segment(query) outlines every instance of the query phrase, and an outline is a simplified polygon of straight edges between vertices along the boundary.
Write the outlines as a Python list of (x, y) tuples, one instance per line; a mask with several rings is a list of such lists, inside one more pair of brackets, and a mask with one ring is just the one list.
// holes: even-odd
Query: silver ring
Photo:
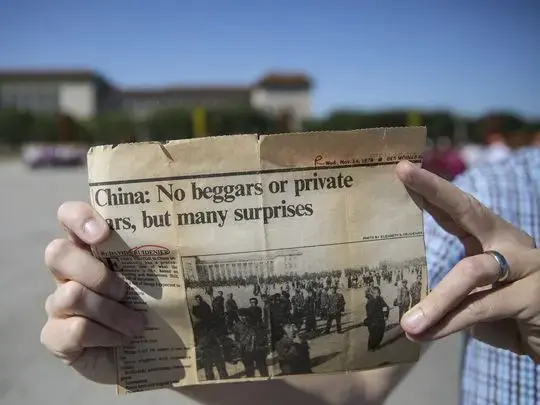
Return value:
[(508, 279), (510, 271), (509, 265), (507, 261), (504, 256), (500, 253), (496, 251), (492, 250), (488, 250), (490, 251), (485, 251), (484, 253), (489, 255), (495, 259), (499, 266), (499, 277), (496, 282), (504, 282)]

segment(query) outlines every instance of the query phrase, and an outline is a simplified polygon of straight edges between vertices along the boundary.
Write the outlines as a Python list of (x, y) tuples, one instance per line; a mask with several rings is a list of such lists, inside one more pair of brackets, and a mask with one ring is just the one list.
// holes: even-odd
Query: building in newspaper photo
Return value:
[[(242, 254), (183, 257), (183, 265), (188, 304), (194, 333), (199, 381), (277, 375), (335, 372), (347, 369), (361, 369), (377, 363), (377, 354), (410, 350), (411, 343), (404, 336), (399, 326), (400, 316), (419, 300), (426, 288), (423, 276), (425, 269), (425, 258), (410, 258), (396, 263), (382, 260), (371, 263), (358, 263), (343, 265), (352, 256), (349, 244), (341, 246), (325, 246)], [(403, 242), (394, 240), (371, 242), (378, 244), (391, 243), (395, 245)], [(332, 262), (341, 262), (342, 266), (335, 266), (324, 258), (337, 258)], [(363, 250), (359, 246), (354, 252)]]

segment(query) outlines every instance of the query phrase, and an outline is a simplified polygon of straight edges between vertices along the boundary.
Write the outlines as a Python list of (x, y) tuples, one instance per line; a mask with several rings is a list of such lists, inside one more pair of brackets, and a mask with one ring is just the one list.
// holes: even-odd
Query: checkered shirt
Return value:
[[(540, 241), (540, 148), (524, 148), (501, 163), (477, 167), (458, 177), (454, 182), (458, 187), (471, 194), (488, 207), (505, 219), (534, 237), (536, 241)], [(515, 355), (508, 351), (494, 348), (473, 338), (468, 338), (463, 360), (461, 386), (461, 405), (500, 405), (504, 404), (535, 405), (540, 404), (540, 366), (536, 366), (528, 357)], [(458, 239), (442, 230), (427, 213), (425, 219), (425, 234), (430, 285), (432, 289), (456, 263), (464, 257), (464, 249)]]

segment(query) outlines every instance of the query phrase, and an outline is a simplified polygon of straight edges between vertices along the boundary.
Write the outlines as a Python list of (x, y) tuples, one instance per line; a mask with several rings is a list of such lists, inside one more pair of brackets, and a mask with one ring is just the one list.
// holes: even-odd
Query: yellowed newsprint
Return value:
[(126, 278), (130, 287), (124, 303), (148, 315), (144, 333), (116, 351), (119, 394), (167, 387), (268, 379), (294, 374), (338, 373), (418, 360), (419, 346), (407, 340), (399, 326), (400, 316), (427, 293), (422, 215), (395, 174), (396, 162), (407, 159), (419, 165), (427, 134), (423, 126), (364, 130), (270, 135), (237, 135), (173, 141), (167, 143), (149, 142), (94, 147), (88, 152), (90, 202), (107, 221), (113, 231), (110, 239), (93, 249), (96, 256)]

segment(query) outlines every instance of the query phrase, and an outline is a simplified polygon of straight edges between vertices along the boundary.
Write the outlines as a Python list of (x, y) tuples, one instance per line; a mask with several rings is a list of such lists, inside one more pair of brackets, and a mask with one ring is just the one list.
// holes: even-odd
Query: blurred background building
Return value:
[(95, 72), (88, 70), (50, 70), (46, 71), (32, 70), (2, 70), (0, 74), (0, 108), (7, 109), (14, 109), (36, 113), (56, 113), (60, 112), (81, 119), (88, 119), (112, 107), (111, 102), (114, 92), (113, 88), (108, 82)]
[(218, 84), (159, 86), (120, 86), (95, 70), (68, 69), (5, 69), (0, 71), (0, 145), (32, 151), (31, 156), (47, 155), (46, 162), (54, 152), (37, 152), (35, 143), (57, 143), (76, 142), (84, 145), (149, 140), (165, 141), (173, 139), (241, 133), (270, 133), (296, 131), (344, 130), (379, 127), (426, 125), (429, 139), (425, 154), (424, 167), (445, 178), (452, 179), (468, 168), (481, 163), (491, 163), (503, 159), (513, 150), (527, 145), (540, 143), (540, 120), (526, 119), (509, 111), (494, 111), (479, 117), (457, 114), (447, 110), (394, 109), (376, 110), (335, 109), (325, 116), (315, 115), (312, 110), (315, 89), (311, 78), (306, 74), (282, 71), (269, 73), (254, 81), (242, 85), (222, 83)]
[(231, 86), (226, 84), (133, 88), (120, 88), (94, 70), (49, 70), (45, 71), (26, 69), (20, 70), (0, 71), (0, 108), (26, 110), (35, 113), (62, 113), (77, 119), (90, 119), (101, 113), (116, 112), (123, 112), (135, 118), (144, 119), (160, 110), (175, 108), (201, 108), (208, 109), (236, 107), (241, 108), (254, 108), (275, 116), (286, 115), (291, 117), (295, 127), (299, 128), (302, 121), (311, 117), (311, 79), (304, 74), (278, 73), (267, 74), (255, 82), (241, 86)]

